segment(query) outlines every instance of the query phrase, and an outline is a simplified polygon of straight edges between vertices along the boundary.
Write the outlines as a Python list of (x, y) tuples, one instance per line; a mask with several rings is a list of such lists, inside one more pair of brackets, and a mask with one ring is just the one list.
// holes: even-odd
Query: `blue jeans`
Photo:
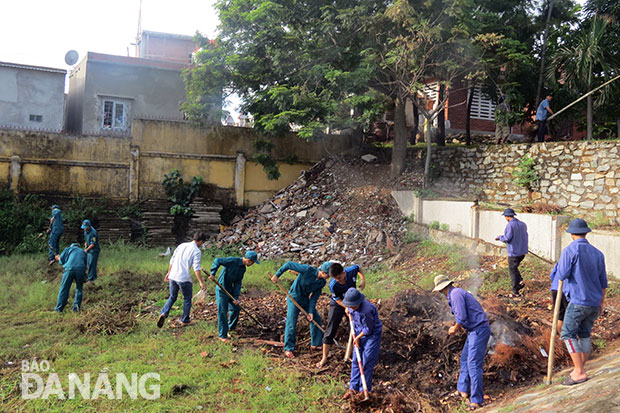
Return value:
[(482, 404), (484, 400), (483, 383), (483, 366), (488, 342), (491, 332), (488, 322), (468, 332), (468, 336), (462, 351), (460, 363), (460, 371), (457, 386), (458, 391), (470, 394), (470, 401), (473, 403)]
[(94, 282), (97, 278), (97, 265), (98, 261), (99, 251), (95, 252), (90, 252), (90, 250), (87, 254), (88, 281)]
[(75, 298), (73, 304), (73, 311), (80, 311), (82, 300), (82, 289), (85, 278), (86, 268), (77, 268), (73, 269), (65, 270), (62, 279), (58, 295), (55, 311), (62, 312), (67, 304), (69, 293), (72, 284), (74, 280), (76, 284), (76, 289)]
[(569, 353), (581, 352), (582, 353), (590, 353), (591, 349), (590, 334), (594, 323), (600, 312), (600, 307), (588, 307), (574, 304), (569, 302), (565, 312), (561, 335), (561, 339), (565, 341)]
[[(239, 319), (240, 307), (233, 304), (231, 299), (218, 287), (216, 287), (216, 297), (218, 320), (218, 332), (220, 338), (227, 338), (228, 331), (235, 329)], [(234, 298), (238, 300), (238, 296)]]
[[(287, 300), (287, 315), (285, 327), (284, 342), (284, 351), (293, 351), (296, 343), (296, 327), (297, 321), (300, 311), (292, 302), (288, 297)], [(322, 345), (323, 334), (319, 328), (314, 323), (310, 322), (311, 345), (316, 347)], [(312, 312), (314, 321), (321, 326), (322, 320), (317, 310), (315, 308)], [(300, 303), (301, 307), (307, 311), (309, 305)]]
[[(379, 333), (360, 339), (360, 346), (359, 351), (361, 356), (363, 369), (368, 391), (372, 391), (372, 379), (374, 368), (379, 357), (381, 338), (381, 331)], [(356, 351), (354, 351), (351, 369), (351, 376), (349, 388), (354, 391), (362, 392), (363, 388)]]
[(161, 313), (168, 317), (170, 311), (177, 299), (179, 290), (182, 292), (184, 301), (183, 306), (183, 314), (180, 322), (189, 323), (190, 321), (190, 312), (192, 304), (193, 285), (191, 281), (185, 282), (179, 282), (171, 280), (169, 282), (170, 296), (162, 309)]

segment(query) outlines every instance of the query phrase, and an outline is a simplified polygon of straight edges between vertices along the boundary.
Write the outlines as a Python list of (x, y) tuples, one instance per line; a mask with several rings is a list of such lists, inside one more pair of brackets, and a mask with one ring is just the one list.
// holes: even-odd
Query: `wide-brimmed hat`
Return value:
[(503, 216), (507, 216), (511, 217), (516, 215), (515, 211), (511, 208), (508, 208), (504, 210), (502, 214)]
[(87, 219), (82, 222), (81, 229), (85, 229), (92, 226), (91, 225), (91, 224), (89, 220)]
[(585, 220), (578, 218), (577, 218), (570, 222), (569, 226), (566, 232), (572, 234), (583, 234), (591, 232), (591, 230)]
[(260, 264), (260, 262), (258, 259), (258, 254), (254, 251), (250, 250), (245, 253), (245, 258), (250, 260), (257, 264)]
[(435, 288), (431, 291), (435, 292), (443, 290), (445, 288), (454, 282), (450, 280), (448, 276), (444, 275), (437, 275), (434, 279)]
[(360, 291), (354, 288), (349, 288), (345, 294), (342, 302), (344, 306), (349, 307), (354, 307), (360, 305), (364, 301), (365, 297)]
[(329, 273), (329, 270), (331, 266), (332, 262), (328, 261), (325, 261), (319, 268), (319, 270), (325, 273)]

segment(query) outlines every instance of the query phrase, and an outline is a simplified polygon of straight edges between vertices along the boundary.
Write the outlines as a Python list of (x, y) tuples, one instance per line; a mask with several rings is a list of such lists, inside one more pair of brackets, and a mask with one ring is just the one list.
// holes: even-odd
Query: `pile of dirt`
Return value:
[(87, 309), (83, 312), (75, 319), (76, 328), (81, 332), (87, 334), (99, 334), (112, 335), (130, 332), (136, 326), (136, 319), (135, 314), (120, 309), (111, 303), (101, 302)]
[(315, 264), (328, 258), (348, 262), (352, 260), (362, 265), (381, 261), (394, 252), (406, 230), (401, 212), (391, 195), (387, 165), (367, 164), (358, 159), (327, 159), (315, 165), (292, 184), (280, 191), (267, 201), (233, 220), (230, 226), (217, 236), (218, 246), (242, 244), (247, 248), (256, 249), (264, 258), (291, 257), (301, 262)]
[[(450, 336), (446, 332), (454, 320), (446, 299), (437, 294), (407, 289), (388, 300), (375, 302), (384, 326), (380, 358), (375, 370), (373, 382), (374, 399), (370, 405), (360, 404), (358, 399), (344, 404), (355, 412), (370, 409), (376, 411), (449, 411), (461, 402), (453, 396), (459, 371), (460, 354), (466, 338), (465, 334)], [(489, 346), (490, 357), (486, 357), (485, 370), (486, 390), (493, 389), (497, 390), (527, 382), (543, 374), (546, 363), (538, 347), (549, 337), (512, 318), (500, 301), (487, 303), (483, 302), (491, 323), (492, 336)], [(286, 300), (283, 294), (273, 292), (266, 295), (253, 295), (244, 297), (243, 305), (267, 328), (262, 329), (242, 313), (232, 344), (238, 346), (260, 347), (264, 353), (281, 358), (286, 311)], [(313, 366), (320, 358), (320, 352), (310, 352), (308, 323), (300, 316), (297, 329), (298, 337), (294, 360), (284, 360), (296, 369), (319, 379), (339, 378), (343, 384), (343, 394), (350, 371), (350, 364), (343, 362), (344, 348), (335, 348), (326, 367), (320, 370)], [(195, 308), (193, 317), (216, 322), (217, 312), (215, 303), (210, 299), (206, 304)], [(336, 340), (345, 347), (348, 336), (348, 322), (343, 320)], [(326, 321), (329, 299), (327, 295), (322, 295), (317, 305), (320, 314)]]

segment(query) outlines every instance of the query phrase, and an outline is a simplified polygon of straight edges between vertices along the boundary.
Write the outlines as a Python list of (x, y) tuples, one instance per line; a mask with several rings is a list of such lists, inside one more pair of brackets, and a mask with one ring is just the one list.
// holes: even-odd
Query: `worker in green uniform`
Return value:
[(243, 258), (234, 257), (222, 258), (216, 258), (211, 266), (209, 279), (214, 280), (219, 268), (223, 267), (217, 282), (222, 286), (234, 297), (234, 301), (229, 298), (221, 289), (220, 287), (216, 287), (216, 299), (218, 315), (218, 337), (220, 341), (229, 341), (229, 337), (228, 332), (235, 329), (239, 318), (240, 308), (238, 305), (238, 299), (241, 292), (242, 281), (247, 268), (255, 263), (259, 264), (258, 255), (255, 251), (247, 251)]
[(57, 300), (57, 304), (54, 310), (57, 312), (62, 312), (67, 304), (69, 293), (72, 284), (74, 280), (76, 284), (76, 289), (75, 298), (73, 304), (73, 311), (79, 311), (81, 307), (82, 297), (82, 287), (85, 279), (86, 269), (86, 254), (78, 243), (72, 243), (69, 247), (65, 248), (61, 254), (55, 256), (55, 260), (59, 261), (64, 268), (64, 272)]
[(62, 235), (63, 231), (63, 219), (61, 211), (59, 205), (52, 205), (51, 209), (52, 213), (50, 219), (50, 223), (47, 232), (49, 235), (48, 243), (49, 249), (49, 265), (53, 265), (55, 261), (55, 256), (59, 254), (60, 244), (60, 239)]
[(97, 266), (100, 250), (99, 239), (96, 230), (92, 226), (89, 220), (87, 219), (82, 222), (81, 228), (84, 230), (85, 248), (84, 250), (87, 254), (88, 283), (94, 283), (97, 277)]
[[(298, 273), (297, 277), (290, 288), (289, 293), (294, 300), (308, 313), (308, 321), (310, 321), (311, 345), (311, 350), (320, 350), (322, 345), (323, 332), (311, 321), (314, 320), (321, 326), (322, 320), (316, 308), (316, 304), (323, 288), (329, 275), (330, 262), (326, 262), (321, 265), (319, 269), (306, 264), (302, 264), (294, 262), (287, 262), (272, 276), (271, 280), (276, 283), (281, 275), (287, 271)], [(287, 314), (284, 338), (284, 355), (289, 358), (295, 358), (293, 351), (296, 343), (296, 326), (299, 313), (299, 309), (294, 305), (290, 298), (287, 298)]]

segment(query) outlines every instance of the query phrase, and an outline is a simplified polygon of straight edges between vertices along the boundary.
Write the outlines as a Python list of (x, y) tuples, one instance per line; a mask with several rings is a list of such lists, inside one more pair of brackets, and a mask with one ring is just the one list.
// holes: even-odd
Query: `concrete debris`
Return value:
[(375, 162), (377, 161), (377, 157), (374, 155), (370, 154), (366, 154), (362, 156), (361, 155), (361, 159), (366, 162), (371, 163)]
[(276, 194), (270, 199), (250, 210), (242, 217), (233, 219), (231, 225), (217, 236), (218, 246), (243, 244), (244, 248), (256, 249), (263, 258), (292, 259), (301, 262), (316, 265), (328, 259), (364, 265), (380, 262), (387, 258), (399, 243), (406, 231), (404, 219), (390, 193), (390, 189), (380, 183), (373, 185), (371, 176), (360, 173), (351, 166), (359, 160), (328, 159), (322, 161), (303, 173), (296, 181)]

